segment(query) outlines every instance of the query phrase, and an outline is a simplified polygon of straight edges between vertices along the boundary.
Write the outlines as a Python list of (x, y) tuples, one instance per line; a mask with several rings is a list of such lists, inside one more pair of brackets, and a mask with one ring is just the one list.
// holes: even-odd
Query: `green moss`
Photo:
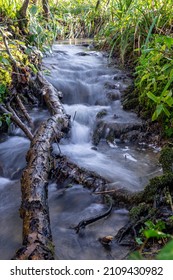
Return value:
[(108, 110), (104, 109), (100, 111), (99, 111), (96, 116), (96, 118), (102, 118), (107, 115), (107, 111)]
[(143, 194), (143, 201), (145, 201), (147, 203), (153, 204), (153, 203), (157, 204), (157, 206), (161, 204), (166, 196), (166, 192), (169, 190), (170, 193), (173, 189), (173, 173), (167, 173), (167, 174), (160, 176), (154, 178), (150, 180), (150, 182), (145, 188)]
[(123, 102), (123, 109), (128, 110), (135, 109), (139, 104), (138, 98), (134, 98), (130, 99), (131, 98), (126, 98)]
[(144, 202), (140, 203), (138, 206), (134, 206), (129, 212), (129, 216), (132, 221), (136, 221), (142, 217), (140, 216), (146, 216), (144, 215), (148, 214), (149, 206)]
[(160, 156), (159, 161), (162, 165), (162, 168), (164, 173), (168, 173), (173, 171), (173, 148), (166, 146), (162, 149)]

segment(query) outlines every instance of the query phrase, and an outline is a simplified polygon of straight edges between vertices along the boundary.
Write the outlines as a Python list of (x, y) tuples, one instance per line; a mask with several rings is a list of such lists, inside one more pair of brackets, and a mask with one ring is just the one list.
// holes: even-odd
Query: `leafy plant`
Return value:
[[(130, 254), (129, 259), (137, 259), (135, 260), (145, 259), (143, 251), (150, 239), (153, 239), (159, 242), (160, 239), (164, 244), (166, 242), (166, 244), (161, 250), (157, 253), (155, 258), (159, 260), (163, 259), (167, 259), (168, 260), (173, 259), (173, 252), (172, 248), (173, 244), (173, 236), (165, 232), (166, 228), (165, 222), (162, 220), (157, 220), (155, 224), (152, 220), (149, 220), (144, 223), (144, 227), (141, 228), (140, 232), (140, 236), (136, 237), (136, 242), (140, 247), (140, 249)], [(172, 220), (172, 217), (170, 217), (170, 220)], [(170, 240), (168, 243), (167, 242), (169, 240)]]
[(165, 224), (162, 220), (158, 220), (155, 225), (151, 220), (149, 220), (145, 222), (145, 227), (146, 225), (145, 230), (144, 228), (142, 232), (143, 234), (147, 239), (152, 238), (158, 238), (156, 239), (165, 238), (170, 238), (171, 236), (172, 235), (163, 232), (163, 231), (166, 227), (165, 228)]
[(169, 241), (171, 242), (168, 242), (158, 254), (156, 258), (158, 260), (173, 260), (173, 240)]
[(160, 116), (166, 124), (167, 120), (171, 121), (173, 117), (172, 113), (173, 99), (172, 93), (173, 81), (173, 48), (172, 50), (173, 42), (173, 38), (169, 36), (156, 35), (152, 37), (152, 41), (148, 44), (148, 48), (143, 48), (140, 58), (138, 60), (138, 65), (136, 68), (136, 79), (135, 84), (137, 89), (139, 93), (139, 102), (144, 108), (152, 113), (152, 121), (157, 120)]
[(9, 126), (10, 126), (11, 122), (11, 115), (6, 113), (5, 113), (1, 115), (0, 118), (0, 128), (4, 122)]

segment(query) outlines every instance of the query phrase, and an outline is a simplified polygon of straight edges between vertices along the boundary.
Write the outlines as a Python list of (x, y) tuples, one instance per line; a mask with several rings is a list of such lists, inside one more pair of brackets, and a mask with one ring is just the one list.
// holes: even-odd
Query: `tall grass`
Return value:
[(21, 5), (21, 1), (19, 0), (1, 0), (0, 3), (0, 15), (4, 17), (9, 17), (7, 18), (15, 19), (16, 15), (16, 11), (18, 10)]
[(121, 59), (122, 63), (124, 63), (127, 56), (134, 60), (140, 52), (140, 48), (144, 45), (148, 43), (153, 33), (161, 33), (168, 32), (170, 27), (170, 23), (172, 22), (173, 16), (171, 12), (172, 6), (171, 1), (163, 0), (147, 0), (143, 1), (137, 0), (109, 0), (109, 6), (107, 12), (109, 16), (109, 20), (102, 30), (101, 29), (100, 35), (105, 38), (105, 43), (107, 43), (111, 50), (111, 54), (117, 51)]

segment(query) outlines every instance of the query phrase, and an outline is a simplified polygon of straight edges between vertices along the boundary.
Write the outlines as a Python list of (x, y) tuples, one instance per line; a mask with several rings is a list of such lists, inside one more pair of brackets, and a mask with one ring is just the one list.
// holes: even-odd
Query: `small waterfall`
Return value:
[(71, 133), (71, 143), (76, 144), (88, 143), (90, 139), (90, 128), (87, 126), (76, 121), (74, 121), (72, 126)]

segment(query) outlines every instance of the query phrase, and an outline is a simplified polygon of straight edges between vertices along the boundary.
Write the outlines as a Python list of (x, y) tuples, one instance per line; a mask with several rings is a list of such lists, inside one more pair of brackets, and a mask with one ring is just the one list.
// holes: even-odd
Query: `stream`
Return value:
[[(46, 77), (57, 89), (63, 93), (63, 102), (66, 113), (71, 115), (72, 126), (70, 134), (58, 144), (53, 143), (53, 154), (61, 153), (68, 156), (71, 160), (80, 166), (97, 173), (110, 181), (109, 188), (113, 189), (116, 185), (128, 188), (133, 191), (141, 190), (148, 183), (149, 179), (161, 173), (161, 169), (158, 163), (158, 148), (148, 147), (143, 143), (136, 145), (127, 141), (122, 141), (117, 137), (109, 142), (106, 138), (112, 125), (123, 126), (129, 126), (134, 123), (140, 126), (141, 122), (134, 113), (126, 112), (122, 109), (120, 98), (122, 93), (131, 83), (130, 79), (117, 67), (108, 65), (107, 55), (82, 45), (66, 44), (54, 44), (53, 49), (53, 54), (44, 58), (43, 63), (43, 69), (46, 69)], [(128, 252), (128, 248), (120, 246), (114, 243), (109, 247), (105, 247), (99, 242), (99, 238), (109, 235), (114, 236), (121, 227), (125, 225), (128, 220), (128, 210), (113, 208), (111, 215), (88, 226), (78, 234), (70, 227), (78, 224), (83, 219), (92, 217), (105, 212), (108, 206), (89, 190), (80, 185), (66, 186), (59, 186), (50, 181), (49, 188), (49, 202), (51, 226), (56, 255), (56, 259), (123, 259)], [(19, 209), (21, 201), (20, 184), (20, 178), (22, 171), (26, 164), (25, 157), (26, 153), (29, 148), (29, 140), (25, 138), (21, 130), (12, 126), (8, 135), (4, 134), (0, 136), (0, 259), (10, 259), (21, 245), (22, 239), (22, 222), (19, 216)], [(100, 112), (107, 112), (100, 118), (106, 123), (111, 124), (105, 130), (105, 134), (100, 139), (98, 145), (93, 145), (93, 136), (96, 129), (96, 121)], [(35, 108), (31, 112), (31, 116), (36, 126), (50, 115), (46, 110)], [(110, 99), (110, 95), (114, 97)]]

